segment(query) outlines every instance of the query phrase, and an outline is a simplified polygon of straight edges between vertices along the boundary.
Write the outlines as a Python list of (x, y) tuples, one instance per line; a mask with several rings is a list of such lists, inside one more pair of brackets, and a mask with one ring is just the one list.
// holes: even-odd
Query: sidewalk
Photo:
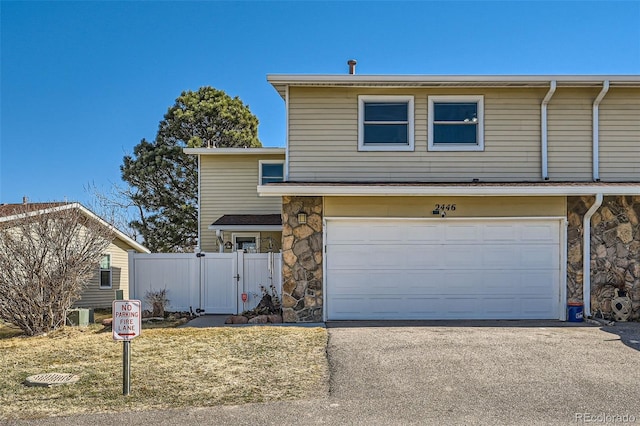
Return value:
[(225, 324), (225, 320), (230, 316), (228, 314), (217, 315), (213, 314), (205, 315), (197, 317), (190, 321), (182, 325), (178, 326), (178, 328), (192, 327), (197, 328), (220, 327), (236, 327), (259, 326), (285, 326), (308, 327), (325, 327), (325, 323), (279, 323), (257, 324)]

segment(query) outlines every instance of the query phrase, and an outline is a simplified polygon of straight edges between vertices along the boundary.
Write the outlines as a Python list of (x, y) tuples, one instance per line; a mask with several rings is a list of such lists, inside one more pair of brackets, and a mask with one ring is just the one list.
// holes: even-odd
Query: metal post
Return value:
[(131, 341), (125, 340), (123, 343), (123, 396), (129, 396), (130, 394), (130, 345)]

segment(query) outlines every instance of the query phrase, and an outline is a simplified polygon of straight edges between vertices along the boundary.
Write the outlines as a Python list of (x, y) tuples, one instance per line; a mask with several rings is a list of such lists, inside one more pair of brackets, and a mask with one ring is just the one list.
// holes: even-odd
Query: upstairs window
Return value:
[(112, 276), (111, 255), (109, 254), (104, 254), (100, 261), (100, 289), (108, 289), (112, 288)]
[(358, 150), (363, 151), (414, 151), (414, 101), (412, 96), (364, 96), (359, 96), (359, 109)]
[(284, 162), (276, 160), (259, 160), (259, 181), (260, 185), (264, 185), (268, 183), (279, 182), (284, 182)]
[(484, 151), (483, 101), (483, 96), (429, 96), (428, 108), (428, 150), (433, 151)]

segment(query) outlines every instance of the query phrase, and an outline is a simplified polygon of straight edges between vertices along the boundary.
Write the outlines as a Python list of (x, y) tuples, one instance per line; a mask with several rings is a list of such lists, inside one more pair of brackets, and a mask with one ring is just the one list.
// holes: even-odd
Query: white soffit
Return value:
[(553, 195), (568, 196), (592, 195), (598, 193), (606, 195), (640, 195), (640, 183), (635, 184), (608, 184), (564, 185), (560, 184), (554, 185), (467, 185), (352, 185), (324, 185), (320, 184), (300, 185), (291, 184), (283, 185), (259, 185), (257, 189), (259, 196), (366, 196), (370, 195), (381, 196), (452, 196), (456, 195), (465, 196), (549, 196)]

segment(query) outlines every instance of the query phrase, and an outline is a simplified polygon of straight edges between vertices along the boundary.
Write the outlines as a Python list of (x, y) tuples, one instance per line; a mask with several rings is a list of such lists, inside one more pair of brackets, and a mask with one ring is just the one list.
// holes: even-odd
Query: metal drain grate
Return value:
[(75, 383), (79, 380), (79, 376), (73, 374), (51, 373), (45, 373), (30, 376), (26, 378), (25, 383), (28, 386), (38, 386), (49, 387)]

